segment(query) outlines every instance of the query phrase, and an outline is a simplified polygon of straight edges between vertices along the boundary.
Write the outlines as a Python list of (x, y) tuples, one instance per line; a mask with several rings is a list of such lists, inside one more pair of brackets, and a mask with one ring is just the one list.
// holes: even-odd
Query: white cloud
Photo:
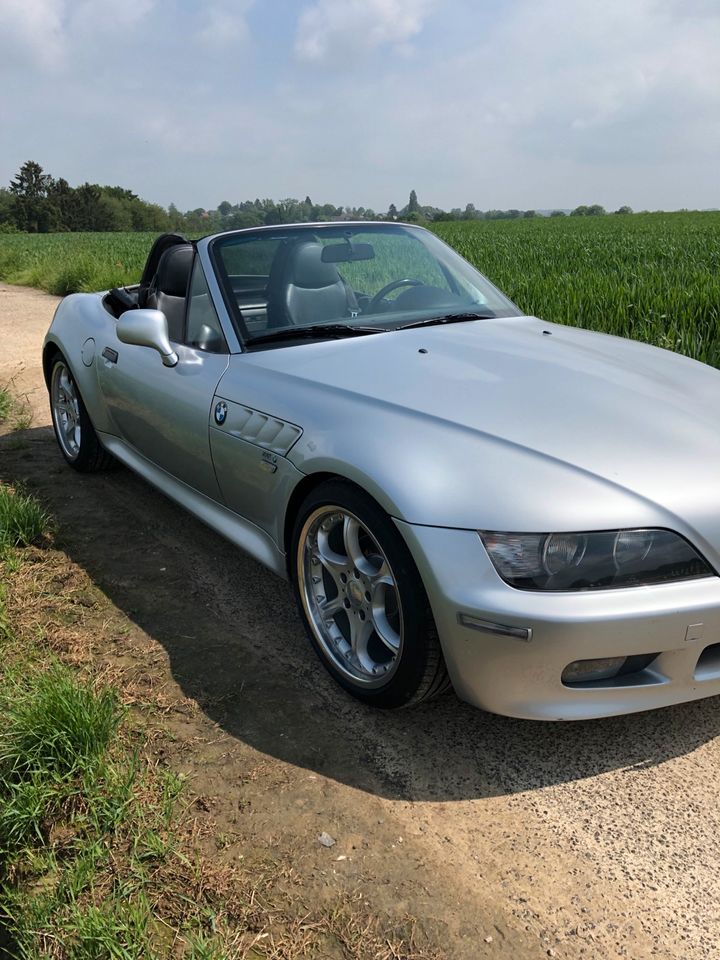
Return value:
[(63, 17), (65, 10), (64, 0), (0, 0), (0, 58), (5, 59), (13, 59), (17, 56), (29, 55), (36, 64), (51, 68), (59, 65), (63, 56)]
[(314, 62), (326, 60), (343, 61), (361, 52), (389, 44), (402, 52), (406, 52), (408, 43), (422, 31), (425, 20), (435, 0), (345, 0), (341, 3), (336, 0), (317, 0), (314, 4), (303, 11), (299, 19), (295, 42), (295, 52), (299, 59)]
[[(208, 0), (204, 3), (122, 0), (122, 43), (107, 34), (115, 17), (106, 0), (0, 0), (0, 88), (11, 93), (0, 99), (3, 150), (0, 159), (0, 183), (7, 182), (22, 161), (33, 157), (55, 175), (72, 181), (121, 182), (152, 200), (192, 207), (252, 196), (311, 196), (316, 200), (386, 208), (390, 201), (402, 205), (413, 187), (422, 202), (450, 207), (472, 202), (479, 208), (571, 206), (598, 201), (610, 209), (626, 202), (636, 207), (718, 206), (717, 157), (720, 153), (720, 0), (487, 0), (307, 0), (274, 4), (237, 0)], [(299, 11), (279, 25), (279, 7)], [(118, 135), (128, 128), (138, 136)]]
[(208, 47), (218, 47), (245, 43), (249, 37), (249, 30), (245, 16), (255, 0), (236, 0), (231, 3), (215, 3), (208, 6), (205, 10), (205, 23), (199, 34), (200, 40)]
[(122, 0), (122, 2), (110, 3), (105, 0), (73, 0), (68, 7), (68, 23), (67, 32), (69, 36), (86, 38), (90, 42), (97, 42), (97, 34), (111, 31), (117, 35), (119, 31), (126, 30), (135, 26), (145, 19), (151, 12), (155, 4), (155, 0)]
[(52, 70), (67, 66), (78, 55), (87, 54), (86, 45), (97, 45), (102, 34), (126, 31), (141, 22), (152, 10), (155, 0), (124, 0), (117, 4), (109, 4), (104, 0), (6, 0), (0, 0), (0, 56), (3, 61), (21, 60), (28, 55), (35, 66)]

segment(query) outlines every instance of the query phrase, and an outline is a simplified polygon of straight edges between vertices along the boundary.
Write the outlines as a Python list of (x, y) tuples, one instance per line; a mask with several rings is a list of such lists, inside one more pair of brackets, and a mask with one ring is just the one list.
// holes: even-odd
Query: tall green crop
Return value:
[[(526, 312), (554, 321), (644, 340), (720, 366), (720, 212), (684, 213), (565, 217), (507, 221), (444, 222), (433, 227), (437, 234), (489, 277)], [(127, 233), (38, 235), (0, 234), (0, 278), (8, 282), (26, 284), (62, 295), (76, 291), (90, 291), (138, 281), (154, 235)]]
[(720, 212), (536, 219), (512, 221), (480, 221), (437, 224), (436, 232), (508, 294), (525, 312), (550, 320), (647, 341), (720, 366)]

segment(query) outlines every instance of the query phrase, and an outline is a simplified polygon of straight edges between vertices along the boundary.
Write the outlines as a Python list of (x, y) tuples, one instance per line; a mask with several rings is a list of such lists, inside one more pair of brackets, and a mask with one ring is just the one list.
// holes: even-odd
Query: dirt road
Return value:
[[(35, 422), (21, 439), (0, 444), (0, 479), (24, 480), (47, 500), (61, 523), (61, 545), (134, 625), (129, 637), (117, 641), (117, 655), (131, 661), (158, 684), (200, 706), (191, 717), (169, 714), (179, 742), (177, 762), (192, 778), (194, 789), (210, 797), (220, 823), (247, 809), (256, 843), (290, 850), (307, 884), (321, 897), (336, 889), (360, 892), (377, 908), (393, 916), (413, 914), (443, 943), (449, 958), (468, 958), (716, 958), (720, 950), (720, 705), (716, 699), (626, 718), (562, 725), (523, 722), (483, 714), (450, 696), (411, 712), (376, 713), (347, 698), (334, 686), (309, 650), (295, 613), (289, 588), (125, 470), (94, 477), (77, 477), (62, 464), (51, 436), (39, 362), (40, 345), (56, 302), (51, 296), (0, 285), (0, 384), (12, 379), (34, 406)], [(330, 851), (316, 843), (322, 829), (338, 840)]]

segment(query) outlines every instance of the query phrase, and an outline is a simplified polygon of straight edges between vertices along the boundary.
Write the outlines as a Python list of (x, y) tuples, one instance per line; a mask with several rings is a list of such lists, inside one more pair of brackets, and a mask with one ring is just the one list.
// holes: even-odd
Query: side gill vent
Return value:
[(280, 455), (286, 454), (302, 433), (301, 428), (247, 407), (233, 404), (231, 422), (227, 425), (231, 434)]

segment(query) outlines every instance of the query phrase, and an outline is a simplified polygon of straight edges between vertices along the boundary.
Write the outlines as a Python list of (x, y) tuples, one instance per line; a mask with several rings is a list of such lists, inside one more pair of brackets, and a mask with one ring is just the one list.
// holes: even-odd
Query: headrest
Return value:
[(288, 282), (296, 286), (315, 289), (340, 283), (340, 277), (336, 268), (333, 263), (324, 263), (321, 258), (323, 247), (319, 242), (305, 242), (291, 248), (289, 257), (290, 261), (287, 272)]
[(171, 247), (162, 254), (158, 267), (156, 280), (154, 285), (157, 291), (169, 296), (186, 297), (189, 279), (194, 257), (194, 248), (190, 243)]
[(160, 259), (163, 253), (172, 246), (179, 245), (185, 245), (188, 241), (182, 234), (176, 233), (165, 233), (156, 238), (152, 246), (148, 256), (141, 280), (141, 285), (147, 287), (156, 275)]

